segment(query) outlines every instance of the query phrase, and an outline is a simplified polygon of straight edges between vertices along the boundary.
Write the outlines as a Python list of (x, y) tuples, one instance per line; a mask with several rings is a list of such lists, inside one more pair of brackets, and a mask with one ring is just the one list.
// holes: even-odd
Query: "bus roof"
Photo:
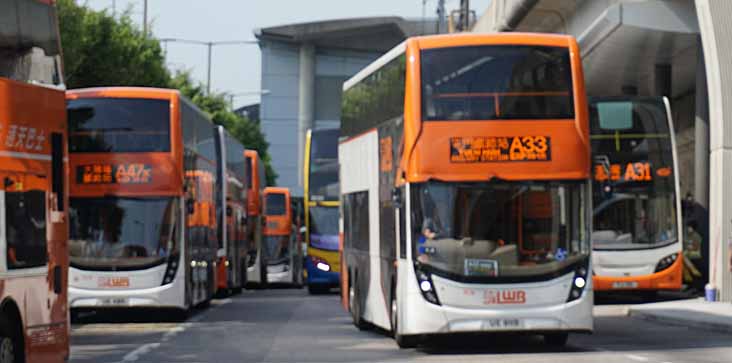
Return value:
[(77, 89), (67, 91), (67, 99), (88, 98), (141, 98), (164, 99), (170, 99), (181, 94), (178, 90), (172, 89), (145, 87), (100, 87)]
[(406, 51), (407, 46), (415, 46), (421, 49), (429, 49), (466, 46), (491, 45), (540, 45), (547, 46), (568, 47), (575, 42), (574, 37), (567, 35), (539, 33), (458, 33), (412, 37), (399, 44), (344, 82), (343, 91), (347, 90)]
[(290, 192), (289, 188), (283, 187), (266, 187), (264, 190), (264, 194), (290, 194)]

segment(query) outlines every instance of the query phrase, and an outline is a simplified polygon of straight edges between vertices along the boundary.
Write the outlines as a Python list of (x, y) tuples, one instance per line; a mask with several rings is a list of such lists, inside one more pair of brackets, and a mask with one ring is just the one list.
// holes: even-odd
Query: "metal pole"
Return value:
[(147, 37), (148, 35), (148, 0), (144, 0), (143, 22), (143, 26), (144, 36)]
[(207, 43), (208, 49), (208, 54), (207, 75), (207, 95), (211, 95), (211, 68), (212, 52), (213, 42), (209, 42)]

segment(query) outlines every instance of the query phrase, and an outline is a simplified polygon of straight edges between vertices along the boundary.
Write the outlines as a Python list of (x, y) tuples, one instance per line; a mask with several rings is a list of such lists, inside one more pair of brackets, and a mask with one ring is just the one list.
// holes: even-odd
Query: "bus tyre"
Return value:
[(398, 346), (402, 349), (413, 348), (418, 345), (418, 336), (405, 335), (399, 334), (398, 321), (398, 307), (396, 299), (392, 297), (391, 306), (391, 322), (392, 334)]
[(349, 287), (349, 310), (351, 313), (353, 324), (360, 330), (366, 330), (366, 324), (362, 318), (361, 313), (361, 307), (359, 301), (359, 296), (356, 288), (352, 284)]
[(10, 323), (4, 316), (0, 316), (0, 363), (10, 363), (21, 362), (21, 358), (17, 354), (22, 351), (21, 343)]
[(555, 333), (548, 333), (544, 335), (544, 340), (546, 344), (557, 347), (561, 347), (565, 346), (568, 340), (569, 334), (561, 332)]

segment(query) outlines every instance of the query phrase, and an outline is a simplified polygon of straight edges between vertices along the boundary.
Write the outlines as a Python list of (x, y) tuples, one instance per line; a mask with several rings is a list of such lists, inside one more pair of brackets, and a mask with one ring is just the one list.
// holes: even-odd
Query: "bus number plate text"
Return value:
[(484, 322), (484, 329), (517, 329), (522, 327), (521, 320), (517, 319), (491, 319)]
[(612, 288), (615, 289), (634, 289), (638, 287), (638, 282), (634, 281), (625, 281), (623, 282), (617, 281), (612, 283)]
[(513, 137), (454, 137), (450, 139), (450, 162), (457, 163), (511, 162), (530, 161), (551, 161), (551, 141), (549, 136), (515, 136)]

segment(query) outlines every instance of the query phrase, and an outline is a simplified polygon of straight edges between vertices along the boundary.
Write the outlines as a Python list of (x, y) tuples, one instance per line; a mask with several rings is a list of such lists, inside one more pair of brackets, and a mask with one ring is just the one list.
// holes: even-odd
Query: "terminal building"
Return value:
[(261, 128), (270, 145), (269, 152), (272, 158), (272, 165), (278, 175), (278, 185), (290, 188), (294, 196), (303, 196), (302, 177), (304, 142), (307, 130), (313, 128), (328, 128), (339, 127), (342, 83), (384, 53), (410, 36), (434, 33), (437, 25), (435, 21), (413, 21), (395, 17), (375, 17), (326, 21), (278, 26), (259, 29), (255, 31), (261, 51), (262, 76), (260, 89), (268, 91), (262, 95), (260, 108)]
[(514, 31), (562, 33), (575, 36), (580, 46), (588, 96), (638, 95), (643, 96), (667, 96), (671, 104), (676, 133), (682, 195), (709, 211), (709, 283), (718, 288), (721, 300), (732, 301), (732, 252), (728, 251), (732, 237), (732, 58), (732, 24), (728, 19), (732, 11), (732, 1), (723, 0), (494, 0), (473, 28), (474, 32)]

